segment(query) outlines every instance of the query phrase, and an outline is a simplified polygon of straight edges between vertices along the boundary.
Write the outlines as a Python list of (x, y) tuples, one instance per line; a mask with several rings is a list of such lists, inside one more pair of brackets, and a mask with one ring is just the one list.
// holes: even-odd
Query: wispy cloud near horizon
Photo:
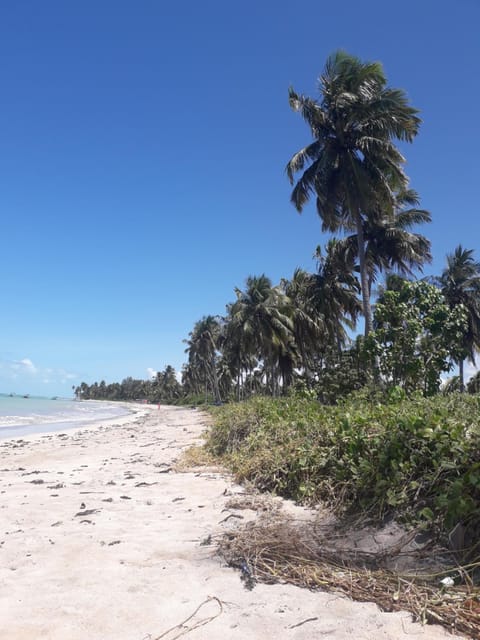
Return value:
[(14, 371), (22, 372), (27, 373), (31, 375), (35, 375), (39, 372), (36, 366), (35, 366), (30, 358), (24, 358), (21, 360), (15, 361), (15, 360), (10, 363), (10, 368)]
[[(79, 379), (79, 375), (62, 368), (43, 367), (35, 364), (32, 359), (28, 357), (18, 358), (4, 358), (0, 362), (0, 385), (5, 386), (5, 391), (10, 391), (11, 385), (17, 388), (11, 390), (19, 390), (24, 388), (29, 391), (40, 393), (43, 387), (51, 387), (58, 388)], [(33, 385), (36, 389), (30, 389)]]

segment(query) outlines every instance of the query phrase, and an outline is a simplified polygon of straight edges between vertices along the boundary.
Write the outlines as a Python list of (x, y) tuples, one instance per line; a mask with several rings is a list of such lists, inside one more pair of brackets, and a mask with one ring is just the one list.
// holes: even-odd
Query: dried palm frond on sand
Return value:
[[(268, 516), (224, 534), (217, 539), (217, 551), (228, 565), (239, 568), (246, 587), (253, 588), (256, 582), (293, 584), (302, 587), (337, 592), (359, 601), (374, 602), (384, 611), (410, 611), (415, 619), (424, 623), (436, 623), (475, 639), (480, 639), (480, 589), (474, 585), (470, 576), (480, 568), (480, 563), (462, 567), (455, 564), (453, 557), (447, 550), (428, 544), (415, 548), (410, 544), (416, 532), (408, 533), (389, 547), (384, 546), (374, 550), (363, 550), (349, 544), (345, 534), (332, 535), (332, 528), (313, 522), (298, 521), (282, 517), (272, 517), (271, 512)], [(390, 569), (403, 554), (409, 561), (402, 564), (410, 570), (400, 572)], [(449, 577), (462, 584), (455, 586)]]

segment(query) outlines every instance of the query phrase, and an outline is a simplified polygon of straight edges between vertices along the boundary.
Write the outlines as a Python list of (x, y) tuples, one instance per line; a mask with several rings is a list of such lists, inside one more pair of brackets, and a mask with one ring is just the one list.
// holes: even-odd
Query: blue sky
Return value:
[(427, 272), (439, 273), (446, 256), (459, 243), (478, 252), (480, 210), (478, 205), (479, 161), (478, 81), (480, 5), (477, 0), (404, 0), (401, 4), (375, 0), (334, 3), (306, 0), (299, 5), (282, 0), (181, 2), (105, 0), (73, 2), (20, 0), (0, 6), (0, 182), (1, 238), (0, 391), (65, 396), (74, 384), (98, 380), (119, 381), (127, 376), (142, 378), (170, 363), (179, 370), (185, 358), (183, 339), (202, 315), (222, 313), (248, 275), (266, 273), (276, 282), (299, 266), (312, 270), (314, 248), (325, 241), (313, 205), (300, 217), (289, 203), (290, 187), (283, 168), (293, 153), (310, 140), (307, 127), (288, 106), (287, 87), (315, 96), (318, 77), (329, 54), (340, 47), (364, 59), (381, 60), (391, 85), (405, 89), (424, 122), (417, 140), (404, 149), (412, 186), (419, 192), (423, 207), (432, 211), (433, 223), (422, 230), (433, 243), (434, 262)]

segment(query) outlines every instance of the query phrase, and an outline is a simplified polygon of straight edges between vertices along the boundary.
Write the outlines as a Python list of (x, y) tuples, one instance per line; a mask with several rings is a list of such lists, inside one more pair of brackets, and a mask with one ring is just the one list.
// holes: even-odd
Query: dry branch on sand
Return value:
[[(216, 541), (219, 555), (230, 565), (240, 569), (246, 588), (253, 588), (255, 582), (274, 583), (288, 583), (303, 587), (341, 593), (357, 601), (374, 602), (384, 611), (410, 611), (417, 621), (439, 624), (475, 639), (480, 639), (480, 592), (469, 577), (476, 567), (446, 566), (446, 561), (451, 555), (445, 550), (428, 545), (418, 549), (405, 551), (412, 536), (408, 535), (390, 547), (374, 551), (363, 551), (342, 545), (346, 537), (332, 535), (332, 526), (325, 527), (311, 522), (300, 522), (270, 515), (223, 535)], [(392, 560), (403, 555), (408, 555), (411, 571), (399, 573), (390, 569)], [(454, 576), (463, 585), (447, 588), (440, 580), (446, 576)], [(413, 570), (417, 559), (416, 567), (431, 567), (428, 574)]]

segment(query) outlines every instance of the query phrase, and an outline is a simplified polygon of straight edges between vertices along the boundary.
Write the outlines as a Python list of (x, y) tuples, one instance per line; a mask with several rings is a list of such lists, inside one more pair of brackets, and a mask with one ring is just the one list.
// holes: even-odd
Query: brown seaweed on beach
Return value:
[(86, 509), (81, 511), (80, 511), (75, 514), (75, 517), (81, 516), (85, 516), (97, 513), (101, 510), (97, 509)]

